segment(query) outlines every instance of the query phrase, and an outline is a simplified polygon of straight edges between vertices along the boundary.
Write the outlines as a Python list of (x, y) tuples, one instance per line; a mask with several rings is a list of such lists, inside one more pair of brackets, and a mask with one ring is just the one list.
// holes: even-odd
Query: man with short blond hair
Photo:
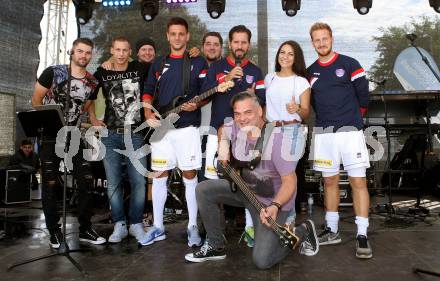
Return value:
[(369, 156), (363, 133), (363, 121), (362, 117), (368, 107), (369, 95), (368, 83), (363, 69), (357, 60), (333, 51), (333, 40), (331, 27), (324, 23), (315, 23), (310, 30), (312, 44), (318, 54), (318, 58), (308, 69), (309, 80), (312, 91), (312, 105), (316, 114), (316, 121), (314, 137), (314, 169), (321, 172), (324, 179), (324, 183), (326, 215), (325, 214), (326, 227), (319, 237), (320, 246), (341, 243), (338, 227), (339, 216), (338, 209), (340, 197), (339, 188), (339, 173), (341, 161), (348, 175), (353, 194), (353, 203), (356, 216), (357, 233), (356, 240), (356, 258), (372, 258), (372, 250), (367, 237), (367, 229), (369, 224), (368, 215), (370, 203), (366, 180), (366, 170), (369, 166)]

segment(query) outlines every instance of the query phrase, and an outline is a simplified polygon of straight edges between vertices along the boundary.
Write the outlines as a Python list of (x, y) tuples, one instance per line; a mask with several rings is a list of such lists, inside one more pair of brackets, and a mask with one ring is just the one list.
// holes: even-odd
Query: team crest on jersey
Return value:
[(246, 81), (248, 84), (252, 84), (254, 81), (254, 76), (250, 75), (246, 75)]
[(335, 72), (337, 77), (341, 77), (344, 76), (345, 72), (345, 70), (343, 69), (336, 69), (336, 71)]

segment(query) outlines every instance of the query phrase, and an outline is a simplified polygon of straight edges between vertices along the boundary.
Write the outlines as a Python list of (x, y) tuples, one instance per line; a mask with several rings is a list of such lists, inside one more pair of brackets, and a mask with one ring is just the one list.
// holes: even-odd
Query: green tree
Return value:
[(440, 54), (440, 20), (438, 17), (434, 18), (429, 18), (424, 16), (417, 19), (413, 19), (410, 23), (405, 24), (402, 26), (393, 26), (386, 28), (380, 28), (382, 35), (373, 38), (377, 43), (376, 51), (379, 52), (379, 56), (372, 67), (370, 68), (369, 75), (371, 79), (378, 81), (387, 78), (386, 89), (403, 89), (399, 82), (393, 73), (394, 62), (401, 51), (410, 46), (409, 40), (405, 36), (406, 34), (411, 33), (417, 34), (418, 38), (416, 42), (419, 47), (423, 48), (429, 52), (437, 62), (439, 62)]
[(91, 21), (81, 30), (85, 35), (93, 38), (97, 50), (101, 55), (98, 60), (99, 64), (104, 61), (110, 56), (109, 51), (113, 37), (122, 35), (128, 38), (132, 44), (133, 52), (132, 56), (135, 60), (136, 56), (134, 49), (135, 43), (138, 39), (146, 36), (150, 37), (155, 41), (157, 53), (161, 55), (169, 53), (169, 45), (166, 38), (166, 31), (167, 21), (174, 16), (179, 16), (185, 18), (189, 24), (190, 38), (189, 47), (196, 46), (200, 47), (203, 35), (207, 32), (206, 25), (196, 16), (190, 15), (184, 5), (172, 5), (160, 4), (159, 13), (150, 23), (143, 20), (140, 11), (140, 4), (137, 0), (131, 7), (122, 7), (114, 8), (102, 7), (98, 4), (95, 4), (95, 10)]

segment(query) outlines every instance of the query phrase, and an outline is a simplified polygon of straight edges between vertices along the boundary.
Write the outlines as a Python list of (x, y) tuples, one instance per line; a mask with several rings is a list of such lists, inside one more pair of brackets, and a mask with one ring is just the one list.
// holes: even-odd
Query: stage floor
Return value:
[[(55, 252), (48, 247), (49, 238), (44, 223), (41, 209), (7, 209), (8, 220), (25, 222), (26, 230), (20, 229), (19, 224), (7, 223), (7, 232), (21, 232), (20, 237), (12, 237), (8, 235), (0, 241), (0, 280), (100, 280), (183, 280), (206, 280), (210, 281), (219, 280), (323, 280), (327, 281), (356, 280), (399, 280), (439, 280), (439, 278), (413, 273), (413, 267), (419, 267), (427, 270), (440, 271), (440, 223), (439, 219), (440, 203), (431, 212), (432, 216), (422, 221), (409, 222), (389, 221), (382, 217), (373, 214), (370, 221), (369, 236), (372, 245), (374, 257), (369, 260), (360, 260), (355, 257), (355, 226), (351, 208), (342, 208), (340, 229), (343, 240), (342, 244), (334, 246), (323, 246), (315, 257), (306, 257), (293, 252), (280, 264), (267, 271), (257, 270), (251, 260), (251, 249), (246, 247), (244, 243), (238, 244), (240, 234), (238, 229), (229, 230), (227, 237), (228, 241), (227, 259), (197, 264), (189, 263), (184, 260), (184, 255), (190, 251), (186, 244), (185, 220), (167, 224), (168, 239), (151, 245), (139, 248), (134, 238), (126, 239), (121, 244), (98, 246), (92, 246), (92, 251), (87, 253), (73, 253), (72, 257), (84, 268), (88, 275), (85, 279), (66, 257), (60, 256), (42, 260), (7, 271), (7, 266), (17, 261)], [(77, 222), (74, 217), (68, 216), (68, 240), (71, 248), (78, 248)], [(318, 228), (323, 222), (323, 208), (315, 207), (313, 217)], [(95, 225), (97, 229), (108, 236), (112, 230), (112, 225), (102, 223)], [(373, 202), (383, 201), (385, 198), (374, 198)], [(39, 207), (40, 202), (33, 202), (32, 205)], [(432, 197), (431, 201), (440, 201)]]

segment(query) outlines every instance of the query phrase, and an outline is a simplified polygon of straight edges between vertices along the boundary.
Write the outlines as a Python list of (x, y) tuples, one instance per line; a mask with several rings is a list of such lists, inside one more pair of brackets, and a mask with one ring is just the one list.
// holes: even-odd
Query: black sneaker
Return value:
[(363, 235), (358, 235), (356, 238), (356, 256), (357, 258), (366, 259), (372, 258), (372, 249), (369, 242), (367, 237)]
[(204, 242), (206, 243), (201, 247), (199, 251), (185, 255), (185, 259), (188, 261), (193, 262), (203, 262), (211, 260), (221, 260), (226, 258), (225, 249), (216, 249), (211, 246), (208, 242)]
[(306, 233), (302, 242), (300, 246), (300, 254), (302, 254), (308, 256), (313, 256), (317, 254), (319, 250), (319, 244), (318, 239), (313, 221), (309, 220), (306, 220), (300, 225), (305, 227), (307, 232)]
[(57, 249), (59, 248), (61, 243), (64, 241), (64, 237), (61, 231), (59, 229), (52, 232), (51, 231), (50, 240), (50, 246), (55, 249)]
[(106, 239), (102, 237), (91, 227), (88, 228), (84, 230), (80, 230), (79, 239), (79, 241), (84, 242), (86, 242), (97, 245), (102, 244), (106, 242)]
[(338, 232), (335, 233), (331, 231), (332, 230), (328, 227), (325, 227), (323, 231), (318, 235), (319, 244), (322, 245), (331, 245), (338, 244), (342, 242), (342, 240)]

